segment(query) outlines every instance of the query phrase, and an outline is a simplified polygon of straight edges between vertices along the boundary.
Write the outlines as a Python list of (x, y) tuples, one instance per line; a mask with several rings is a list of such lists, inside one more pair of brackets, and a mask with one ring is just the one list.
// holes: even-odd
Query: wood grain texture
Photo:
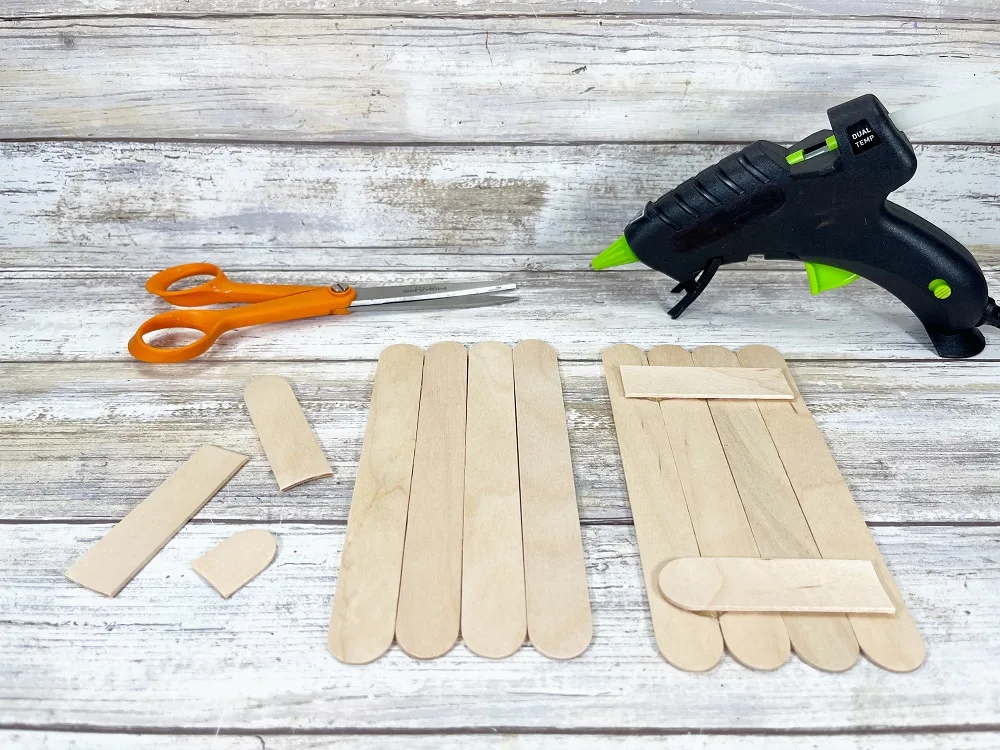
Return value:
[(789, 400), (793, 398), (790, 388), (781, 371), (773, 368), (728, 368), (656, 366), (638, 367), (622, 366), (621, 373), (626, 398), (667, 399), (696, 399)]
[[(715, 425), (706, 401), (661, 401), (660, 409), (700, 553), (706, 556), (728, 556), (757, 557), (759, 553)], [(790, 652), (788, 632), (780, 615), (724, 613), (719, 616), (719, 622), (728, 651), (742, 664), (755, 669), (775, 669), (787, 662)], [(657, 346), (646, 353), (650, 368), (664, 366), (693, 368), (691, 353), (681, 346)]]
[(650, 401), (625, 399), (620, 373), (620, 365), (647, 365), (645, 352), (631, 345), (619, 344), (605, 350), (602, 357), (605, 379), (607, 384), (640, 557), (648, 607), (657, 647), (668, 663), (688, 671), (705, 671), (714, 667), (723, 656), (723, 639), (717, 619), (679, 610), (660, 596), (656, 582), (659, 565), (674, 557), (699, 555), (699, 549), (682, 487), (658, 404)]
[(424, 354), (420, 399), (396, 622), (396, 640), (403, 650), (417, 658), (437, 658), (453, 647), (459, 635), (461, 619), (463, 517), (466, 434), (466, 398), (468, 359), (465, 347), (457, 342), (440, 342), (429, 347)]
[(257, 377), (244, 388), (244, 401), (280, 490), (284, 491), (316, 478), (331, 476), (332, 470), (318, 441), (302, 410), (288, 381), (277, 375), (270, 374)]
[(381, 353), (372, 391), (364, 442), (358, 467), (329, 625), (328, 642), (331, 653), (340, 661), (350, 664), (363, 664), (378, 658), (391, 646), (394, 636), (422, 377), (423, 353), (418, 347), (401, 344), (388, 347)]
[(901, 0), (874, 0), (860, 6), (848, 0), (801, 0), (793, 5), (777, 0), (634, 0), (578, 0), (572, 4), (556, 0), (525, 2), (450, 0), (348, 0), (205, 0), (83, 0), (7, 0), (3, 12), (5, 18), (24, 18), (146, 14), (237, 16), (257, 14), (308, 15), (327, 13), (333, 15), (446, 15), (451, 14), (497, 16), (574, 15), (585, 13), (649, 15), (660, 14), (771, 16), (879, 16), (998, 20), (1000, 15), (989, 0), (945, 0), (915, 4)]
[[(624, 339), (649, 348), (667, 339), (690, 346), (712, 344), (733, 348), (760, 341), (778, 342), (787, 356), (810, 359), (937, 359), (922, 327), (914, 315), (892, 295), (863, 280), (815, 298), (809, 294), (804, 271), (733, 271), (717, 275), (709, 290), (676, 322), (665, 313), (677, 301), (666, 276), (652, 271), (629, 272), (517, 273), (502, 276), (518, 284), (517, 301), (502, 307), (365, 310), (347, 315), (238, 330), (227, 335), (198, 361), (208, 365), (229, 361), (262, 361), (375, 359), (386, 344), (407, 340), (422, 347), (445, 339), (469, 343), (489, 339), (512, 343), (525, 337), (546, 340), (567, 360), (595, 360), (603, 347)], [(146, 272), (37, 271), (0, 275), (0, 303), (8, 313), (0, 318), (0, 361), (131, 360), (124, 347), (139, 322), (163, 307), (142, 291)], [(439, 281), (468, 281), (501, 278), (494, 273), (402, 272), (352, 272), (348, 277), (360, 287)], [(231, 274), (238, 280), (330, 283), (331, 272), (266, 272)], [(1000, 335), (989, 329), (983, 359), (1000, 359)], [(74, 290), (74, 305), (53, 306), (49, 300), (58, 298), (69, 284)], [(992, 288), (1000, 288), (1000, 275), (992, 271), (985, 274)], [(195, 362), (186, 364), (173, 372), (194, 372)]]
[(527, 632), (527, 622), (519, 483), (513, 352), (510, 346), (496, 342), (480, 342), (469, 348), (467, 405), (461, 631), (464, 644), (477, 655), (500, 659), (514, 653), (523, 645)]
[[(396, 649), (364, 669), (340, 664), (325, 652), (327, 618), (344, 534), (343, 526), (284, 524), (273, 528), (282, 538), (282, 553), (267, 576), (227, 602), (206, 593), (204, 584), (190, 569), (190, 559), (232, 533), (226, 525), (190, 525), (130, 584), (129, 595), (107, 600), (66, 582), (61, 572), (80, 550), (106, 532), (107, 524), (0, 525), (0, 584), (5, 622), (0, 632), (7, 690), (0, 698), (5, 723), (46, 727), (55, 716), (68, 725), (92, 728), (157, 728), (186, 727), (209, 734), (241, 727), (244, 732), (395, 729), (434, 730), (486, 727), (509, 729), (668, 730), (679, 733), (724, 729), (768, 734), (772, 729), (856, 733), (891, 727), (913, 731), (947, 726), (983, 729), (1000, 722), (997, 682), (990, 666), (1000, 660), (995, 592), (1000, 588), (1000, 536), (995, 528), (942, 526), (875, 529), (876, 540), (909, 599), (934, 654), (921, 669), (901, 679), (864, 662), (836, 678), (795, 662), (766, 677), (727, 659), (710, 675), (687, 675), (666, 665), (654, 647), (633, 528), (626, 526), (584, 527), (584, 546), (594, 607), (595, 639), (580, 658), (554, 664), (528, 646), (509, 659), (488, 663), (460, 646), (441, 659), (420, 663)], [(151, 663), (160, 678), (149, 680)]]
[[(805, 515), (818, 548), (825, 557), (867, 559), (873, 563), (883, 586), (897, 608), (896, 614), (887, 618), (852, 617), (851, 622), (861, 647), (869, 658), (885, 668), (903, 672), (915, 670), (924, 661), (926, 650), (923, 639), (901, 593), (883, 559), (819, 430), (815, 424), (801, 396), (797, 394), (796, 401), (779, 409), (762, 405), (760, 411)], [(740, 350), (740, 362), (752, 366), (779, 366), (782, 360), (780, 353), (770, 347), (754, 346)]]
[[(52, 364), (6, 364), (1, 368), (8, 376), (0, 395), (0, 470), (8, 488), (0, 507), (3, 521), (82, 519), (110, 522), (122, 517), (188, 456), (188, 446), (221, 442), (246, 455), (258, 451), (256, 435), (244, 412), (240, 388), (253, 377), (273, 370), (273, 363), (195, 363), (181, 368), (192, 376), (178, 377), (176, 369), (131, 363), (66, 363)], [(994, 436), (981, 426), (1000, 422), (1000, 364), (988, 361), (934, 362), (791, 362), (792, 371), (866, 519), (874, 523), (1000, 523), (995, 487), (1000, 486), (1000, 465), (993, 460)], [(347, 517), (367, 418), (374, 362), (283, 362), (281, 371), (297, 384), (298, 395), (336, 471), (334, 478), (294, 488), (287, 496), (260, 490), (272, 484), (271, 471), (263, 460), (249, 462), (194, 519), (193, 523), (255, 521), (274, 523), (295, 520), (344, 522)], [(627, 523), (631, 520), (611, 411), (600, 362), (561, 362), (571, 453), (583, 522)], [(934, 493), (913, 493), (913, 486), (934, 486)]]
[[(337, 733), (336, 737), (269, 733), (263, 750), (446, 750), (558, 750), (567, 746), (624, 750), (643, 750), (662, 747), (667, 741), (671, 750), (799, 750), (802, 738), (774, 736), (765, 737), (730, 734), (719, 736), (671, 733), (651, 736), (592, 733), (582, 738), (579, 734), (552, 732), (542, 734), (499, 732), (489, 735), (469, 733), (442, 735), (428, 732), (423, 734), (387, 735)], [(27, 730), (0, 730), (0, 741), (23, 750), (261, 750), (259, 735), (225, 736), (146, 735), (104, 732)], [(943, 747), (971, 750), (994, 750), (1000, 738), (1000, 733), (988, 731), (944, 732), (852, 733), (848, 736), (827, 736), (822, 739), (824, 750), (939, 750)]]
[(699, 612), (779, 612), (881, 614), (895, 614), (895, 607), (884, 591), (872, 564), (867, 560), (799, 559), (719, 558), (698, 557), (670, 560), (660, 571), (658, 582), (661, 593), (672, 603), (684, 609)]
[[(738, 148), (738, 144), (643, 144), (424, 146), (310, 145), (99, 142), (0, 143), (0, 162), (5, 165), (4, 189), (0, 192), (0, 267), (41, 269), (54, 266), (155, 271), (179, 262), (211, 260), (228, 270), (311, 269), (344, 281), (352, 269), (547, 270), (586, 270), (590, 259), (616, 237), (638, 208)], [(918, 174), (892, 197), (970, 246), (982, 265), (996, 269), (1000, 255), (998, 188), (1000, 181), (1000, 145), (917, 145)], [(754, 261), (758, 267), (803, 269), (780, 261)], [(713, 296), (711, 290), (687, 315)]]
[(248, 460), (246, 456), (207, 444), (197, 449), (192, 455), (104, 536), (73, 563), (64, 573), (69, 580), (113, 598), (232, 477)]
[[(757, 406), (756, 402), (713, 400), (708, 403), (761, 557), (821, 557)], [(794, 650), (806, 662), (820, 669), (837, 672), (851, 668), (859, 658), (859, 647), (848, 619), (843, 615), (808, 615), (784, 614), (783, 618)], [(735, 352), (719, 347), (699, 347), (692, 352), (693, 364), (705, 366), (732, 366), (740, 364)]]
[(537, 650), (550, 658), (565, 659), (576, 657), (586, 649), (593, 636), (592, 614), (588, 590), (564, 401), (556, 351), (544, 342), (527, 339), (518, 343), (513, 351), (518, 460), (528, 638)]
[[(160, 19), (154, 24), (126, 19), (0, 22), (0, 70), (7, 71), (0, 125), (6, 138), (85, 137), (231, 139), (376, 142), (487, 141), (714, 141), (764, 138), (791, 143), (827, 125), (824, 114), (829, 107), (875, 88), (890, 110), (936, 93), (965, 89), (1000, 75), (995, 43), (1000, 24), (882, 19), (601, 18), (433, 19), (276, 18)], [(977, 112), (923, 126), (911, 135), (915, 140), (996, 142), (996, 113)]]
[(236, 533), (221, 542), (193, 561), (192, 568), (214, 588), (226, 600), (262, 572), (273, 560), (277, 550), (276, 538), (270, 532), (262, 529), (251, 529)]

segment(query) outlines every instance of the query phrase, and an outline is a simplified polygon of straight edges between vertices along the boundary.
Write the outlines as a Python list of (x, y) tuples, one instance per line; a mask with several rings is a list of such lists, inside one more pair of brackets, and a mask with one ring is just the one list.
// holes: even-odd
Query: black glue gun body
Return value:
[(976, 355), (986, 346), (979, 325), (1000, 323), (1000, 314), (990, 298), (981, 268), (967, 249), (943, 231), (913, 213), (888, 201), (887, 196), (914, 176), (917, 161), (912, 147), (875, 96), (866, 95), (828, 110), (832, 130), (818, 132), (789, 149), (761, 140), (720, 161), (650, 204), (625, 228), (624, 237), (635, 258), (680, 282), (675, 290), (687, 292), (670, 314), (676, 318), (700, 294), (721, 265), (746, 261), (750, 255), (805, 261), (814, 294), (863, 276), (896, 296), (921, 320), (938, 354), (952, 359)]

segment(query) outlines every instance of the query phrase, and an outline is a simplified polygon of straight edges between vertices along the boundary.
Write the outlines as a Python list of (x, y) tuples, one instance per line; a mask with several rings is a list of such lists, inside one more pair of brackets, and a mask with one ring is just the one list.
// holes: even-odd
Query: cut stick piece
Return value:
[(288, 381), (277, 375), (268, 374), (255, 378), (244, 389), (244, 400), (280, 490), (284, 491), (309, 480), (332, 475), (332, 470), (304, 414)]
[[(700, 552), (709, 557), (725, 556), (758, 557), (759, 553), (707, 402), (702, 400), (664, 400), (659, 404)], [(725, 613), (718, 617), (725, 643), (733, 657), (748, 667), (765, 670), (775, 669), (787, 661), (790, 653), (789, 637), (781, 615)], [(663, 369), (662, 365), (672, 365), (671, 369), (705, 370), (693, 368), (691, 353), (680, 346), (658, 346), (648, 352), (649, 369)]]
[(513, 354), (519, 475), (528, 635), (532, 644), (540, 653), (551, 658), (564, 659), (575, 657), (586, 649), (592, 639), (592, 620), (565, 410), (556, 352), (544, 342), (528, 340), (518, 343)]
[(466, 423), (467, 351), (461, 343), (443, 342), (430, 346), (425, 353), (404, 549), (396, 625), (396, 639), (401, 648), (412, 657), (427, 659), (437, 658), (452, 648), (459, 635), (461, 610), (462, 550)]
[(706, 399), (793, 400), (792, 391), (781, 370), (773, 368), (707, 367), (662, 366), (622, 366), (621, 374), (626, 398), (663, 399)]
[[(871, 661), (888, 670), (906, 673), (915, 669), (924, 661), (926, 651), (922, 637), (884, 560), (818, 427), (794, 384), (791, 374), (786, 375), (795, 392), (795, 401), (790, 403), (760, 403), (759, 408), (822, 555), (828, 558), (866, 559), (872, 562), (883, 586), (896, 608), (895, 615), (884, 617), (851, 616), (850, 620), (862, 650)], [(739, 350), (739, 361), (749, 366), (786, 367), (782, 354), (770, 347), (755, 345)]]
[(602, 354), (603, 368), (609, 392), (638, 546), (655, 639), (660, 652), (669, 663), (687, 671), (704, 671), (712, 668), (722, 657), (724, 645), (718, 621), (714, 618), (681, 610), (668, 602), (660, 595), (656, 579), (659, 566), (668, 559), (699, 555), (697, 543), (659, 405), (651, 401), (625, 398), (620, 373), (620, 365), (646, 365), (646, 354), (634, 346), (619, 344), (606, 349)]
[[(820, 555), (755, 401), (708, 401), (712, 414), (761, 556), (768, 558), (819, 558)], [(807, 615), (783, 614), (793, 649), (809, 664), (828, 671), (843, 671), (852, 666), (859, 658), (859, 647), (848, 619), (843, 615)], [(732, 366), (738, 364), (737, 354), (720, 347), (711, 346), (696, 348), (692, 354), (694, 364), (708, 366)]]
[(269, 531), (257, 529), (239, 532), (229, 537), (192, 562), (192, 568), (223, 597), (227, 599), (267, 568), (274, 559), (277, 547), (275, 538)]
[(524, 642), (527, 631), (514, 389), (513, 354), (510, 346), (495, 342), (482, 342), (469, 349), (464, 519), (461, 635), (469, 649), (478, 655), (494, 658), (506, 657), (517, 651)]
[(706, 612), (779, 612), (892, 614), (896, 609), (884, 590), (870, 561), (862, 560), (724, 558), (697, 557), (673, 559), (662, 568), (658, 580), (661, 592), (669, 601), (686, 610)]
[(364, 439), (353, 493), (329, 627), (329, 648), (335, 657), (344, 663), (363, 664), (378, 658), (391, 646), (394, 636), (422, 375), (423, 355), (418, 347), (403, 344), (387, 347), (379, 356)]
[(71, 580), (106, 596), (115, 596), (198, 511), (218, 492), (247, 461), (247, 457), (212, 445), (202, 445), (191, 457), (68, 569), (65, 574)]

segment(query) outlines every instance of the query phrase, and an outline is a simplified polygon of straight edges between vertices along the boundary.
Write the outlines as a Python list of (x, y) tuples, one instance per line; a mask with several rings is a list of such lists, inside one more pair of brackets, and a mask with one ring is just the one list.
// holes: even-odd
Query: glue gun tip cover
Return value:
[(609, 246), (591, 261), (591, 268), (594, 270), (602, 270), (639, 261), (638, 259), (630, 248), (626, 239), (624, 236), (620, 236)]

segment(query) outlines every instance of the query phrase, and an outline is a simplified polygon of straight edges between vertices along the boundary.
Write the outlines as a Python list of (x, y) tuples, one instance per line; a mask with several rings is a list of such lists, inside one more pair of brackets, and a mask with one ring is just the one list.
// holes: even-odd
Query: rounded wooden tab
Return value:
[(277, 546), (275, 537), (267, 530), (256, 529), (239, 532), (229, 537), (195, 560), (192, 564), (193, 569), (214, 588), (224, 598), (228, 598), (267, 568), (275, 557)]

